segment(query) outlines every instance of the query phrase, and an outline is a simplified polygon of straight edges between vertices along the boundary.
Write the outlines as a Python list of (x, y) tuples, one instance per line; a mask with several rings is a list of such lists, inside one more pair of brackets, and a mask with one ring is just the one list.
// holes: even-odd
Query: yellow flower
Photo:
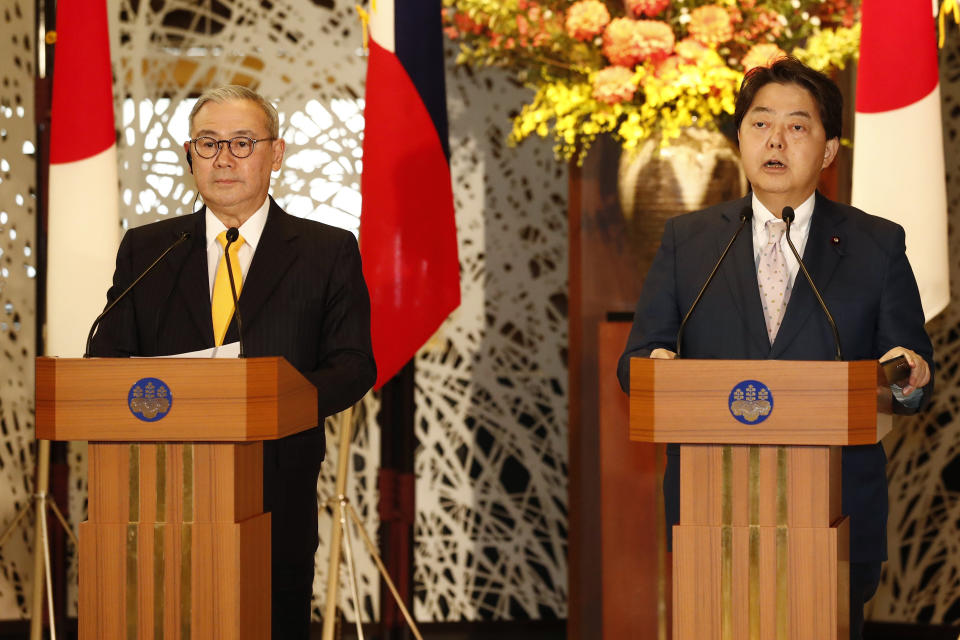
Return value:
[[(732, 114), (744, 71), (787, 52), (817, 70), (829, 71), (856, 57), (861, 27), (841, 28), (800, 21), (800, 12), (811, 8), (819, 0), (801, 0), (796, 14), (778, 13), (759, 0), (707, 0), (684, 3), (691, 12), (681, 12), (682, 3), (669, 0), (568, 0), (548, 13), (541, 0), (443, 0), (449, 11), (444, 25), (456, 29), (459, 47), (458, 63), (500, 67), (512, 71), (536, 93), (514, 118), (509, 140), (513, 145), (533, 135), (552, 138), (556, 157), (579, 162), (598, 136), (611, 133), (625, 147), (634, 147), (657, 135), (661, 145), (671, 144), (684, 128), (692, 126), (716, 129)], [(797, 48), (790, 44), (803, 37), (804, 47)], [(534, 34), (542, 32), (547, 40), (535, 41)]]
[(805, 64), (817, 70), (824, 71), (833, 67), (843, 69), (846, 59), (857, 59), (859, 52), (859, 46), (861, 30), (859, 23), (850, 28), (840, 27), (833, 30), (823, 30), (816, 33), (809, 38), (805, 48), (797, 48), (791, 53)]

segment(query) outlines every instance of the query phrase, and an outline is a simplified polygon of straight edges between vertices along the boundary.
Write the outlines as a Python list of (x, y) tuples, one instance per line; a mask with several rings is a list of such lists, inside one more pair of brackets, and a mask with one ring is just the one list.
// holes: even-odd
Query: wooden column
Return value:
[[(628, 226), (621, 211), (617, 195), (617, 168), (621, 152), (618, 143), (602, 136), (594, 143), (581, 168), (572, 162), (569, 166), (568, 222), (569, 228), (569, 285), (568, 330), (569, 420), (568, 424), (569, 478), (568, 582), (569, 598), (567, 637), (571, 640), (600, 637), (603, 621), (603, 606), (597, 595), (601, 590), (601, 577), (596, 569), (600, 561), (600, 530), (597, 524), (601, 514), (598, 500), (601, 462), (598, 438), (599, 395), (601, 383), (616, 385), (615, 363), (626, 341), (613, 348), (613, 370), (599, 364), (598, 327), (609, 318), (610, 312), (619, 313), (629, 324), (649, 263), (644, 257), (644, 248), (628, 241)], [(660, 233), (656, 233), (651, 243), (658, 242)]]
[(600, 322), (598, 340), (598, 370), (610, 375), (600, 375), (599, 384), (598, 448), (599, 452), (599, 519), (596, 525), (599, 535), (599, 577), (601, 588), (597, 600), (601, 616), (600, 627), (596, 633), (580, 636), (598, 638), (668, 640), (671, 603), (671, 562), (666, 550), (666, 529), (662, 491), (665, 445), (626, 441), (629, 420), (628, 397), (621, 390), (613, 372), (630, 328), (628, 322)]

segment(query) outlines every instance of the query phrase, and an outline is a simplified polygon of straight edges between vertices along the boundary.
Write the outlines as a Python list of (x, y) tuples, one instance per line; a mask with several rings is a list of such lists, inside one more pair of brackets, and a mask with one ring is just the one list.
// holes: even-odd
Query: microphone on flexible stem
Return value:
[(114, 299), (94, 321), (89, 331), (83, 358), (90, 358), (91, 343), (100, 322), (137, 284), (161, 262), (166, 255), (179, 245), (187, 240), (191, 237), (191, 233), (187, 231), (183, 231), (175, 241), (155, 259), (118, 297)]
[(785, 233), (788, 244), (798, 264), (826, 317), (832, 331), (835, 343), (835, 361), (841, 361), (842, 357), (839, 334), (836, 324), (818, 289), (814, 283), (807, 269), (791, 239), (790, 234), (791, 226), (795, 218), (795, 213), (792, 207), (787, 206), (782, 209), (781, 218), (786, 224), (786, 229)]
[(239, 343), (239, 358), (246, 358), (245, 354), (242, 327), (242, 323), (232, 266), (229, 257), (228, 251), (232, 243), (236, 241), (239, 237), (239, 232), (236, 227), (232, 227), (227, 230), (226, 237), (227, 242), (224, 248), (224, 258), (226, 262), (227, 269), (237, 322)]
[(682, 358), (682, 343), (685, 327), (694, 310), (699, 303), (706, 290), (712, 281), (734, 242), (745, 226), (747, 222), (751, 220), (753, 216), (752, 206), (746, 205), (742, 210), (740, 214), (740, 223), (730, 240), (725, 247), (719, 258), (681, 322), (677, 335), (676, 343), (677, 345), (677, 357)]

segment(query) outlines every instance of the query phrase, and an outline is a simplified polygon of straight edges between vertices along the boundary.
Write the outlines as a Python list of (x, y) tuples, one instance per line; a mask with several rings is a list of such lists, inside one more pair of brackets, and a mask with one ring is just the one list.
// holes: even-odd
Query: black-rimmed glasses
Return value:
[(278, 139), (274, 137), (255, 139), (244, 136), (239, 136), (226, 140), (220, 140), (207, 136), (202, 136), (197, 138), (190, 140), (197, 155), (202, 158), (207, 159), (215, 157), (221, 149), (223, 144), (226, 143), (232, 155), (237, 158), (245, 158), (250, 156), (255, 149), (256, 143), (263, 141), (272, 141)]

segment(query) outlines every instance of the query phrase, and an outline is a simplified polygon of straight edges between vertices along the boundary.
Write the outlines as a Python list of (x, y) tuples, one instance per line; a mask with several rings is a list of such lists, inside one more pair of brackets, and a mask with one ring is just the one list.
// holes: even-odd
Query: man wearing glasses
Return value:
[(246, 356), (283, 356), (317, 387), (319, 426), (281, 440), (264, 443), (264, 510), (272, 513), (272, 621), (274, 638), (308, 639), (315, 552), (318, 544), (316, 484), (325, 447), (322, 419), (355, 404), (372, 385), (377, 375), (371, 349), (369, 296), (362, 274), (357, 242), (350, 232), (286, 214), (269, 195), (271, 172), (281, 168), (286, 143), (280, 138), (277, 112), (264, 98), (244, 87), (227, 86), (207, 91), (198, 99), (189, 117), (191, 140), (184, 143), (185, 157), (205, 206), (197, 212), (129, 230), (122, 240), (108, 303), (118, 296), (152, 261), (186, 232), (191, 237), (174, 249), (103, 321), (93, 342), (92, 355), (117, 357), (169, 355), (196, 351), (237, 341), (239, 336), (224, 260), (227, 229), (236, 228), (240, 236), (230, 246)]

